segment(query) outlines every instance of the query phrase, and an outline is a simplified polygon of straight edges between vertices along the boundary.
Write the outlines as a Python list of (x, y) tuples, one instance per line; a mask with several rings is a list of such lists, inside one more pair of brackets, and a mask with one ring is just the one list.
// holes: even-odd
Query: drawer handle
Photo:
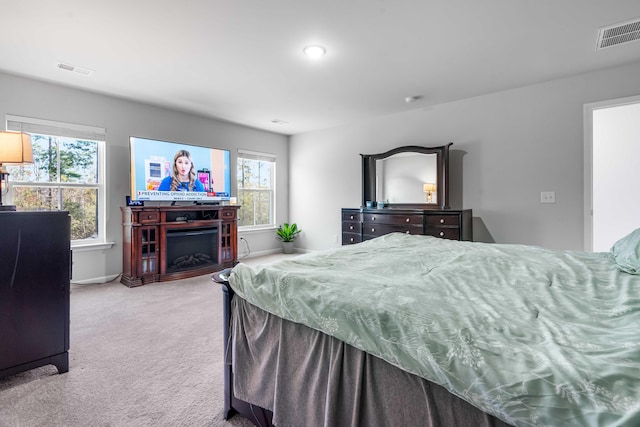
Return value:
[(374, 216), (372, 216), (372, 220), (375, 221), (376, 219), (376, 217)]
[(350, 242), (354, 242), (354, 238), (352, 236), (350, 239)]
[(409, 234), (410, 234), (410, 231), (408, 230), (404, 233)]
[(372, 228), (371, 231), (374, 232), (375, 232), (375, 228)]
[(445, 223), (445, 219), (443, 218), (441, 218), (440, 221), (441, 224), (444, 224)]
[(352, 216), (351, 214), (350, 219), (353, 220), (354, 218), (353, 214)]
[(408, 223), (410, 222), (410, 218), (406, 218), (405, 222)]
[(444, 231), (441, 231), (439, 234), (440, 237), (444, 237), (445, 234)]
[(351, 230), (355, 229), (354, 228), (352, 225), (348, 228)]

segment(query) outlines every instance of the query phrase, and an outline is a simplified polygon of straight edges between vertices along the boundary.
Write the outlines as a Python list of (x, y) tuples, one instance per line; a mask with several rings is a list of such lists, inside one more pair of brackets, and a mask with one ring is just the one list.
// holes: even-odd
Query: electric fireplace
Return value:
[(167, 272), (175, 272), (198, 268), (206, 266), (210, 264), (218, 264), (218, 227), (208, 227), (204, 228), (176, 229), (166, 230), (166, 268)]

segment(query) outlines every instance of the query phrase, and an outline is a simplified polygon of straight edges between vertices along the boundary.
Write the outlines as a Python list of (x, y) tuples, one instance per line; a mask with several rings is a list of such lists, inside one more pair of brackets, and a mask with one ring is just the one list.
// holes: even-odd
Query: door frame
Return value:
[(640, 103), (640, 95), (636, 95), (628, 97), (612, 99), (584, 104), (583, 108), (584, 140), (584, 181), (583, 185), (584, 201), (583, 217), (584, 231), (584, 250), (589, 252), (593, 251), (593, 111), (608, 108)]

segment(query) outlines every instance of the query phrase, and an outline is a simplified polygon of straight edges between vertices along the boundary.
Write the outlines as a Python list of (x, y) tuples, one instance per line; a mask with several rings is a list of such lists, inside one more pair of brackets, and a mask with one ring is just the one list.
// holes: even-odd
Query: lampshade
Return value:
[(33, 155), (32, 151), (31, 138), (29, 134), (14, 132), (8, 132), (0, 131), (0, 164), (14, 164), (33, 163)]
[(432, 192), (436, 191), (436, 184), (434, 183), (424, 183), (423, 186), (423, 192)]

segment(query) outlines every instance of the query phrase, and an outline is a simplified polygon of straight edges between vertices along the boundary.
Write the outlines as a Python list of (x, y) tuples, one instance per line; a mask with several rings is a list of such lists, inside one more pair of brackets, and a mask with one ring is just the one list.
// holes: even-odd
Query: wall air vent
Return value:
[(86, 68), (79, 67), (72, 65), (64, 63), (59, 63), (58, 62), (57, 67), (63, 70), (74, 72), (83, 75), (87, 75), (87, 76), (91, 75), (94, 71)]
[(633, 41), (640, 40), (640, 17), (632, 20), (616, 24), (599, 29), (597, 41), (596, 50), (599, 50)]

